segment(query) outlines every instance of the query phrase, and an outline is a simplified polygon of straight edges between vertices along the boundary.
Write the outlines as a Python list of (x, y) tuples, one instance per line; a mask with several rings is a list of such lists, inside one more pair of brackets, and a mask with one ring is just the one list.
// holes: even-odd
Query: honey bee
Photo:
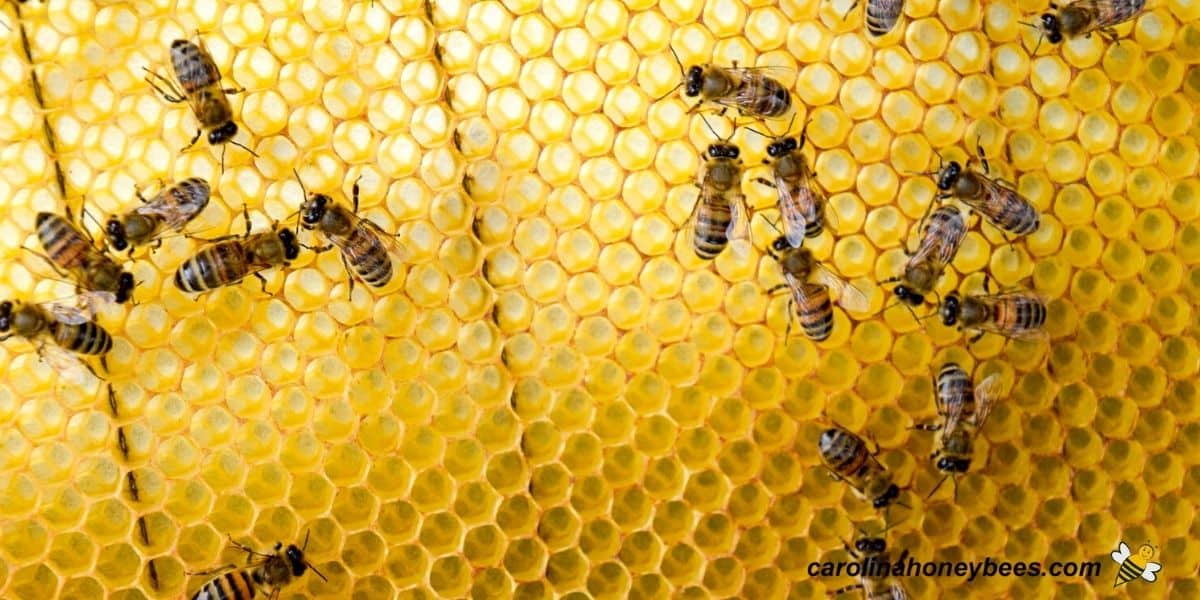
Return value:
[(175, 287), (185, 292), (204, 292), (223, 286), (236, 284), (249, 275), (256, 277), (266, 292), (266, 280), (260, 275), (261, 271), (279, 266), (285, 266), (298, 257), (300, 246), (293, 231), (285, 227), (275, 226), (271, 231), (254, 234), (250, 234), (251, 222), (244, 208), (246, 230), (243, 236), (228, 236), (214, 240), (179, 266), (174, 278)]
[[(104, 328), (95, 322), (87, 312), (76, 307), (56, 302), (41, 304), (26, 303), (12, 300), (0, 301), (0, 343), (14, 336), (22, 337), (34, 345), (41, 358), (57, 370), (73, 379), (78, 379), (79, 356), (97, 357), (102, 367), (107, 368), (105, 356), (113, 346), (112, 337)], [(89, 364), (86, 368), (95, 376), (99, 377)]]
[(682, 81), (666, 95), (684, 86), (686, 98), (700, 98), (691, 110), (695, 110), (707, 102), (722, 106), (719, 114), (723, 115), (730, 108), (736, 108), (740, 114), (761, 118), (779, 118), (791, 111), (792, 101), (790, 93), (784, 85), (766, 74), (774, 71), (786, 74), (786, 69), (779, 67), (739, 68), (734, 61), (732, 68), (719, 67), (711, 64), (690, 66), (686, 70), (674, 49), (670, 48), (682, 74)]
[(131, 253), (136, 246), (155, 240), (161, 241), (160, 236), (167, 230), (179, 230), (198, 215), (207, 205), (210, 198), (209, 184), (200, 178), (187, 178), (165, 189), (149, 200), (137, 194), (143, 205), (122, 215), (111, 215), (104, 226), (108, 242), (115, 250), (122, 251), (128, 248)]
[(703, 156), (704, 168), (697, 186), (700, 192), (686, 225), (692, 233), (691, 244), (696, 256), (707, 261), (718, 256), (731, 240), (745, 238), (747, 234), (745, 198), (741, 191), (742, 163), (739, 148), (729, 141), (721, 140), (706, 119), (706, 125), (720, 141), (710, 144), (707, 149), (707, 157)]
[(1157, 573), (1162, 570), (1163, 565), (1151, 560), (1157, 552), (1156, 548), (1147, 542), (1139, 547), (1136, 559), (1125, 541), (1120, 541), (1118, 550), (1110, 553), (1110, 558), (1120, 566), (1114, 580), (1114, 589), (1141, 578), (1147, 582), (1155, 582), (1158, 577)]
[(250, 560), (244, 569), (232, 563), (214, 570), (202, 572), (195, 575), (219, 574), (202, 585), (190, 600), (250, 600), (260, 594), (271, 599), (277, 598), (285, 587), (310, 569), (325, 582), (327, 578), (307, 561), (304, 554), (308, 541), (307, 533), (302, 547), (290, 544), (284, 549), (282, 543), (276, 542), (272, 553), (261, 553), (230, 538), (231, 545), (248, 553)]
[[(766, 293), (771, 294), (783, 289), (788, 289), (792, 292), (788, 304), (789, 319), (787, 333), (790, 337), (792, 309), (807, 338), (816, 341), (823, 341), (831, 335), (833, 326), (833, 310), (829, 292), (831, 288), (839, 292), (840, 304), (849, 311), (864, 312), (868, 306), (867, 298), (860, 290), (850, 285), (818, 263), (809, 249), (792, 247), (785, 236), (780, 235), (767, 251), (778, 263), (786, 281), (772, 288)], [(816, 275), (821, 282), (809, 282), (810, 277)]]
[(385, 287), (392, 279), (394, 270), (392, 259), (402, 263), (407, 257), (407, 251), (390, 235), (373, 222), (357, 215), (359, 204), (359, 186), (357, 180), (352, 187), (353, 210), (349, 210), (324, 194), (308, 194), (300, 183), (306, 199), (301, 204), (299, 225), (306, 229), (319, 231), (331, 244), (315, 250), (321, 252), (336, 246), (340, 252), (345, 267), (350, 276), (350, 288), (352, 292), (355, 276), (373, 288)]
[(106, 254), (96, 248), (90, 236), (67, 219), (54, 213), (42, 212), (36, 216), (37, 235), (46, 255), (42, 256), (57, 272), (71, 275), (76, 282), (78, 290), (86, 297), (124, 303), (131, 298), (135, 282), (132, 274), (125, 271)]
[(916, 251), (911, 253), (901, 276), (888, 279), (885, 283), (902, 282), (894, 288), (894, 292), (898, 300), (912, 307), (921, 306), (925, 301), (925, 295), (931, 293), (945, 268), (953, 259), (966, 235), (966, 227), (965, 222), (959, 210), (952, 206), (944, 205), (936, 208), (927, 216), (928, 221), (923, 228), (923, 236)]
[(957, 477), (968, 472), (974, 452), (973, 442), (985, 423), (998, 396), (1000, 381), (999, 375), (992, 374), (972, 389), (972, 380), (965, 370), (956, 363), (951, 362), (944, 364), (935, 378), (935, 399), (940, 422), (919, 424), (913, 429), (942, 432), (936, 447), (930, 458), (943, 477), (929, 493), (930, 498), (947, 478), (954, 477), (956, 499), (957, 495)]
[[(818, 237), (824, 229), (826, 197), (813, 181), (813, 174), (801, 152), (805, 142), (805, 134), (803, 130), (798, 139), (791, 136), (777, 137), (766, 147), (768, 157), (763, 162), (772, 166), (774, 181), (758, 177), (755, 182), (774, 188), (777, 193), (777, 206), (780, 213), (785, 237), (790, 246), (797, 248), (802, 245), (804, 238)], [(749, 130), (765, 137), (771, 137), (754, 130)]]
[(1116, 33), (1111, 30), (1115, 26), (1135, 18), (1144, 11), (1146, 0), (1077, 0), (1064, 6), (1060, 6), (1054, 3), (1050, 4), (1051, 11), (1041, 15), (1039, 27), (1045, 38), (1053, 44), (1061, 43), (1065, 37), (1076, 37), (1098, 32), (1111, 40), (1116, 40)]
[(957, 292), (951, 292), (944, 300), (939, 310), (944, 326), (957, 326), (959, 330), (970, 329), (979, 332), (969, 340), (973, 343), (988, 333), (995, 333), (1009, 338), (1028, 339), (1044, 335), (1043, 327), (1046, 316), (1046, 307), (1041, 299), (1031, 294), (1018, 292), (991, 294), (988, 283), (989, 279), (984, 278), (984, 295), (973, 294), (961, 295)]
[(875, 509), (885, 509), (898, 502), (900, 489), (893, 481), (893, 476), (875, 457), (878, 453), (878, 448), (873, 452), (868, 450), (866, 441), (847, 430), (835, 425), (823, 432), (818, 441), (818, 450), (823, 463), (836, 480), (847, 482), (860, 498), (870, 502)]
[[(871, 35), (879, 37), (887, 34), (897, 25), (902, 15), (904, 6), (904, 0), (867, 0), (864, 19), (867, 30)], [(857, 4), (851, 6), (849, 13)]]
[(1014, 186), (999, 179), (989, 177), (990, 168), (981, 146), (976, 146), (985, 173), (981, 174), (954, 161), (939, 167), (936, 176), (940, 199), (955, 198), (982, 215), (990, 222), (1007, 234), (1024, 235), (1036, 231), (1040, 225), (1040, 216), (1036, 208), (1016, 191)]
[(200, 125), (195, 135), (185, 149), (195, 144), (207, 128), (207, 140), (211, 146), (230, 142), (254, 154), (250, 149), (233, 140), (238, 130), (227, 94), (239, 93), (243, 90), (235, 88), (222, 88), (221, 83), (221, 74), (215, 62), (202, 42), (197, 44), (180, 38), (172, 42), (170, 49), (173, 80), (148, 69), (146, 80), (165, 100), (171, 103), (188, 102)]
[[(849, 544), (844, 544), (846, 552), (859, 562), (861, 576), (858, 583), (841, 588), (833, 592), (834, 597), (861, 589), (865, 600), (907, 600), (907, 593), (898, 578), (892, 575), (893, 560), (887, 549), (886, 537), (886, 529), (877, 536), (870, 535), (860, 529), (852, 549)], [(895, 564), (906, 564), (909, 552), (906, 548), (896, 560)]]

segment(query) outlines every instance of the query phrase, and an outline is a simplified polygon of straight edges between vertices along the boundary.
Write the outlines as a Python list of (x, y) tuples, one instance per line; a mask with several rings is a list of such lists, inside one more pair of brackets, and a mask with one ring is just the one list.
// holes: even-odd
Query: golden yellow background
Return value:
[[(907, 579), (911, 597), (1080, 598), (1113, 595), (1115, 541), (1157, 544), (1162, 579), (1123, 586), (1117, 596), (1199, 598), (1200, 392), (1197, 385), (1200, 212), (1196, 113), (1200, 94), (1200, 2), (1163, 0), (1121, 33), (1119, 46), (1094, 36), (1051, 48), (1024, 26), (1046, 3), (908, 0), (900, 27), (882, 39), (869, 39), (849, 2), (701, 0), (436, 1), (430, 24), (420, 1), (106, 2), (5, 3), (0, 59), (0, 296), (43, 301), (69, 295), (71, 286), (45, 280), (28, 256), (35, 212), (65, 207), (51, 172), (56, 159), (66, 175), (70, 202), (99, 216), (135, 205), (134, 186), (198, 175), (212, 181), (215, 198), (191, 230), (210, 237), (243, 229), (243, 203), (258, 230), (293, 216), (302, 196), (291, 169), (298, 168), (307, 188), (345, 198), (361, 175), (363, 215), (402, 238), (412, 260), (386, 294), (348, 289), (337, 253), (305, 254), (289, 269), (268, 272), (270, 297), (253, 281), (192, 299), (174, 289), (171, 274), (198, 243), (179, 236), (135, 261), (136, 305), (107, 308), (100, 320), (117, 338), (108, 361), (132, 455), (124, 462), (100, 387), (69, 384), (18, 339), (0, 347), (0, 598), (176, 598), (195, 592), (205, 578), (186, 575), (245, 557), (227, 548), (226, 533), (261, 550), (311, 536), (307, 556), (330, 580), (304, 575), (282, 597), (821, 598), (850, 579), (808, 579), (808, 562), (844, 558), (841, 542), (874, 513), (815, 465), (821, 415), (876, 438), (916, 510), (892, 529), (891, 544), (921, 559), (1100, 560), (1105, 572), (1093, 582), (1073, 578)], [(775, 234), (756, 217), (751, 251), (700, 262), (679, 231), (693, 204), (700, 152), (713, 138), (678, 92), (660, 101), (680, 80), (669, 42), (685, 62), (785, 66), (821, 186), (830, 193), (831, 229), (811, 246), (820, 259), (870, 293), (871, 313), (838, 316), (831, 340), (784, 339), (786, 296), (763, 296), (781, 277), (762, 249)], [(1042, 229), (1009, 249), (994, 227), (975, 225), (939, 289), (977, 288), (986, 270), (1003, 285), (1026, 285), (1049, 300), (1048, 341), (1007, 344), (991, 335), (968, 351), (961, 335), (931, 320), (922, 328), (877, 285), (903, 264), (902, 245), (936, 191), (926, 172), (941, 155), (961, 159), (977, 144), (1043, 213)], [(999, 372), (1009, 393), (986, 426), (975, 472), (924, 501), (937, 479), (927, 459), (934, 437), (906, 428), (934, 416), (930, 373), (951, 358), (981, 376)], [(199, 146), (180, 154), (197, 126), (186, 105), (166, 105), (142, 80), (144, 66), (165, 72), (169, 42), (199, 31), (229, 83), (246, 89), (231, 98), (250, 153)], [(739, 127), (736, 137), (752, 176), (763, 176), (764, 139)], [(35, 100), (18, 29), (27, 31), (46, 106)], [(774, 216), (772, 190), (745, 182), (751, 206)], [(42, 132), (43, 115), (58, 138), (54, 156)], [(125, 482), (131, 468), (141, 491), (135, 503)], [(787, 121), (753, 126), (781, 133)]]

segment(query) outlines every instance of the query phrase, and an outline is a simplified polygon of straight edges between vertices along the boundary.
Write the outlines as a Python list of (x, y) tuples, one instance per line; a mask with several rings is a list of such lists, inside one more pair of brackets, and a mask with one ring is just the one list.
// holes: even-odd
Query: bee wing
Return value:
[(191, 203), (185, 204), (173, 203), (166, 200), (160, 195), (153, 200), (136, 208), (134, 212), (139, 214), (157, 217), (161, 220), (164, 229), (181, 229), (184, 225), (197, 216), (207, 203), (207, 199), (202, 203)]
[(778, 206), (780, 211), (784, 235), (789, 245), (794, 248), (800, 248), (806, 235), (807, 227), (807, 221), (799, 206), (798, 199), (795, 195), (800, 191), (795, 189), (783, 178), (776, 175), (775, 180), (778, 197)]
[(1162, 565), (1155, 562), (1148, 562), (1141, 575), (1141, 577), (1148, 582), (1152, 582), (1156, 581), (1157, 577), (1155, 574), (1162, 569)]
[(53, 368), (66, 380), (81, 385), (88, 381), (88, 373), (78, 357), (69, 351), (56, 345), (44, 343), (39, 345), (38, 350), (41, 359)]
[(1127, 4), (1123, 2), (1119, 6), (1115, 0), (1078, 0), (1070, 3), (1071, 7), (1079, 9), (1094, 16), (1088, 31), (1098, 31), (1119, 24), (1137, 13), (1124, 8)]
[(963, 418), (963, 413), (965, 406), (965, 402), (950, 402), (946, 408), (945, 422), (942, 431), (942, 435), (946, 436), (957, 430)]
[(67, 324), (76, 325), (84, 323), (90, 320), (108, 303), (115, 303), (115, 294), (105, 291), (84, 291), (73, 297), (74, 303), (70, 304), (56, 301), (47, 302), (42, 304), (54, 317), (57, 321)]
[[(978, 325), (977, 329), (1013, 339), (1029, 341), (1036, 341), (1044, 339), (1049, 336), (1041, 327), (1034, 329), (1008, 330), (1000, 328), (995, 322), (990, 319)], [(983, 301), (994, 311), (997, 304), (1014, 299), (1022, 299), (1035, 298), (1045, 306), (1045, 301), (1038, 296), (1025, 292), (1011, 292), (992, 295), (974, 296)]]
[(866, 294), (856, 286), (846, 281), (821, 264), (815, 270), (816, 281), (837, 292), (839, 305), (849, 312), (855, 312), (860, 313), (869, 311), (870, 303)]
[(1000, 389), (1001, 379), (999, 374), (993, 374), (982, 381), (976, 386), (974, 391), (975, 397), (975, 413), (973, 418), (976, 429), (982, 428), (990, 414), (995, 402), (998, 398)]
[(891, 600), (908, 600), (908, 596), (905, 590), (900, 583), (893, 582), (890, 587), (889, 591)]
[[(386, 232), (379, 226), (371, 220), (353, 215), (356, 220), (356, 227), (360, 227), (371, 233), (376, 240), (382, 245), (390, 257), (397, 266), (407, 261), (410, 255), (406, 248), (393, 235)], [(361, 258), (362, 253), (367, 248), (360, 249), (352, 247), (343, 240), (334, 241), (352, 263), (358, 258)]]
[(744, 195), (739, 191), (730, 192), (726, 197), (729, 205), (731, 215), (731, 219), (727, 229), (727, 236), (730, 241), (745, 239), (749, 236), (749, 220), (748, 216), (749, 212), (746, 206)]
[(1118, 550), (1111, 553), (1111, 557), (1114, 562), (1122, 563), (1129, 558), (1131, 554), (1131, 550), (1127, 544), (1124, 541), (1120, 542)]

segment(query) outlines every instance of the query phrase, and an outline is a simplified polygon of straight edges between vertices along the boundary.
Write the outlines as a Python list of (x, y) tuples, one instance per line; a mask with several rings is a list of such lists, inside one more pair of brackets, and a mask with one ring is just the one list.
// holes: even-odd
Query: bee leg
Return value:
[(990, 174), (990, 167), (986, 157), (985, 151), (983, 149), (977, 137), (977, 153), (981, 162), (983, 169), (985, 174)]
[(849, 18), (850, 15), (858, 5), (858, 0), (855, 0), (851, 5), (847, 11), (841, 16), (843, 21)]
[(119, 418), (118, 406), (115, 392), (110, 382), (107, 386), (108, 394), (108, 402), (113, 418)]
[(189, 143), (184, 146), (181, 150), (181, 152), (186, 151), (195, 145), (198, 141), (203, 133), (203, 129), (198, 129), (196, 133)]
[(910, 430), (928, 431), (937, 431), (941, 430), (942, 426), (940, 424), (932, 423), (918, 423), (909, 427)]
[(832, 470), (826, 467), (825, 469), (833, 480), (839, 482), (844, 481), (844, 478)]
[(857, 583), (851, 585), (845, 586), (834, 591), (831, 593), (834, 597), (845, 594), (855, 591), (865, 589), (861, 583)]
[(794, 299), (789, 298), (786, 312), (787, 324), (785, 332), (785, 341), (790, 338), (792, 326), (794, 310)]
[(362, 177), (361, 174), (355, 181), (352, 187), (352, 196), (353, 212), (357, 215), (359, 208), (359, 194), (360, 190), (359, 183)]
[(239, 87), (237, 88), (223, 88), (223, 92), (227, 94), (239, 94), (245, 92), (245, 88)]
[(754, 179), (755, 182), (772, 188), (776, 188), (776, 185), (772, 182), (764, 178), (759, 177)]
[(191, 576), (207, 576), (238, 569), (238, 564), (231, 563), (215, 568), (202, 571), (192, 572), (185, 572), (186, 575)]
[(260, 281), (261, 290), (264, 294), (268, 294), (267, 291), (267, 281), (261, 274), (257, 273), (251, 274)]
[[(253, 556), (266, 557), (270, 557), (273, 555), (258, 552), (251, 548), (234, 540), (231, 534), (227, 533), (227, 538), (231, 546), (237, 549), (244, 551)], [(235, 564), (234, 568), (236, 568)]]
[(341, 256), (343, 265), (348, 275), (348, 298), (352, 297), (355, 284), (355, 275), (349, 263), (344, 254)]
[[(145, 80), (166, 101), (172, 103), (180, 103), (186, 101), (186, 95), (178, 87), (174, 82), (153, 71), (143, 68), (147, 73)], [(171, 91), (164, 90), (159, 84), (155, 82), (156, 80)]]
[(987, 332), (981, 331), (975, 335), (968, 341), (968, 345), (972, 345), (979, 341)]

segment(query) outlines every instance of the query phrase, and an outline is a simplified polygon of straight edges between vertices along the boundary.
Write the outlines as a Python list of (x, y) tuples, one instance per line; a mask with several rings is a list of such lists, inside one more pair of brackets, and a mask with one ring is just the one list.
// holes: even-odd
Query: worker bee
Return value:
[(1036, 208), (1016, 191), (1014, 186), (999, 179), (988, 177), (990, 169), (982, 147), (976, 146), (985, 173), (981, 174), (955, 161), (940, 166), (935, 175), (940, 199), (955, 198), (982, 215), (995, 226), (1007, 233), (1023, 235), (1036, 231), (1040, 225), (1040, 216)]
[(1151, 560), (1156, 555), (1156, 548), (1148, 543), (1140, 545), (1136, 559), (1133, 555), (1129, 547), (1125, 542), (1121, 540), (1118, 550), (1111, 552), (1110, 556), (1113, 561), (1120, 564), (1114, 582), (1114, 589), (1140, 578), (1151, 583), (1157, 580), (1157, 572), (1161, 571), (1162, 565)]
[(939, 311), (944, 325), (973, 330), (979, 332), (969, 341), (973, 343), (989, 332), (1012, 338), (1028, 339), (1044, 335), (1043, 327), (1046, 316), (1046, 307), (1041, 299), (1031, 294), (1018, 292), (991, 294), (988, 283), (989, 279), (984, 278), (984, 295), (973, 294), (961, 295), (957, 292), (951, 292), (944, 300)]
[(734, 61), (732, 68), (719, 67), (711, 64), (690, 66), (686, 70), (674, 49), (670, 48), (682, 75), (681, 82), (666, 95), (670, 94), (680, 87), (684, 87), (686, 98), (700, 98), (691, 110), (697, 109), (707, 101), (721, 106), (720, 115), (730, 108), (736, 108), (740, 114), (761, 118), (777, 118), (786, 115), (793, 105), (789, 90), (777, 80), (767, 75), (773, 72), (786, 73), (787, 69), (780, 67), (739, 68)]
[(407, 251), (390, 235), (373, 222), (357, 215), (359, 204), (359, 186), (356, 180), (352, 189), (353, 210), (349, 210), (324, 194), (308, 194), (300, 184), (305, 197), (300, 208), (300, 225), (306, 229), (319, 231), (331, 244), (315, 250), (322, 252), (336, 246), (340, 252), (345, 267), (350, 276), (350, 288), (352, 292), (355, 276), (374, 288), (384, 287), (392, 280), (394, 269), (392, 259), (402, 263), (407, 257)]
[(131, 253), (136, 246), (155, 240), (161, 241), (160, 236), (167, 230), (179, 230), (198, 215), (207, 205), (210, 198), (209, 184), (200, 178), (188, 178), (165, 189), (149, 200), (137, 194), (143, 205), (122, 215), (111, 215), (104, 226), (108, 242), (116, 251), (124, 251), (127, 247)]
[[(867, 297), (859, 290), (848, 284), (816, 261), (810, 250), (791, 246), (786, 236), (780, 235), (768, 249), (768, 253), (777, 261), (786, 281), (772, 288), (766, 293), (771, 294), (783, 289), (788, 289), (792, 292), (788, 304), (788, 336), (791, 330), (791, 316), (793, 311), (807, 338), (816, 341), (823, 341), (831, 335), (833, 326), (833, 310), (829, 292), (831, 288), (838, 291), (841, 305), (851, 312), (865, 312), (868, 307)], [(808, 280), (814, 275), (821, 281), (815, 283)]]
[(147, 69), (146, 81), (169, 103), (188, 102), (200, 125), (195, 135), (185, 148), (191, 147), (198, 141), (204, 130), (208, 129), (207, 140), (212, 145), (223, 144), (228, 141), (254, 154), (251, 150), (233, 140), (238, 130), (227, 94), (243, 91), (235, 88), (223, 88), (221, 84), (221, 74), (215, 62), (202, 42), (198, 44), (179, 38), (171, 43), (170, 51), (173, 80)]
[(175, 287), (185, 292), (202, 292), (212, 290), (218, 287), (236, 284), (249, 275), (256, 277), (266, 292), (266, 280), (260, 275), (261, 271), (279, 266), (285, 266), (298, 257), (300, 246), (293, 231), (285, 227), (274, 226), (271, 231), (254, 234), (250, 234), (251, 224), (244, 207), (246, 230), (243, 236), (228, 236), (214, 240), (180, 265), (174, 276)]
[[(902, 15), (904, 7), (904, 0), (867, 0), (864, 19), (867, 30), (871, 35), (879, 37), (887, 34), (897, 25)], [(849, 9), (853, 10), (854, 6)]]
[(734, 143), (720, 139), (705, 118), (705, 122), (719, 141), (708, 145), (706, 158), (703, 154), (704, 168), (696, 185), (701, 191), (685, 226), (692, 232), (691, 245), (698, 258), (707, 260), (717, 257), (731, 240), (745, 238), (747, 234), (747, 210), (741, 188), (742, 163), (739, 149)]
[(103, 299), (123, 303), (130, 299), (135, 283), (133, 275), (125, 271), (106, 254), (96, 248), (91, 237), (66, 218), (53, 213), (41, 212), (36, 216), (36, 227), (39, 240), (46, 254), (43, 258), (57, 271), (72, 276), (84, 297), (94, 299)]
[(970, 376), (957, 364), (952, 362), (944, 364), (934, 380), (937, 411), (940, 422), (918, 424), (913, 428), (924, 431), (940, 431), (941, 435), (931, 458), (943, 477), (929, 493), (930, 498), (947, 478), (954, 477), (956, 498), (957, 494), (957, 476), (964, 474), (969, 470), (974, 453), (974, 440), (984, 425), (998, 396), (1000, 376), (996, 374), (989, 376), (973, 388)]
[(893, 481), (893, 476), (876, 458), (879, 449), (869, 452), (866, 441), (847, 430), (835, 425), (823, 432), (818, 441), (818, 450), (823, 463), (836, 480), (847, 482), (860, 498), (870, 502), (875, 509), (885, 509), (898, 502), (900, 489)]
[(1061, 7), (1054, 3), (1050, 4), (1051, 11), (1041, 15), (1039, 27), (1045, 38), (1053, 44), (1061, 43), (1065, 37), (1075, 37), (1098, 32), (1112, 40), (1116, 40), (1116, 34), (1112, 31), (1112, 27), (1133, 19), (1140, 15), (1145, 9), (1146, 0), (1077, 0)]
[[(774, 181), (758, 177), (755, 182), (774, 188), (777, 193), (777, 204), (783, 226), (783, 232), (789, 245), (795, 248), (801, 247), (805, 237), (812, 238), (819, 236), (824, 229), (826, 197), (816, 185), (813, 179), (813, 174), (801, 152), (805, 142), (805, 132), (801, 131), (799, 138), (788, 136), (774, 138), (766, 150), (769, 158), (762, 161), (772, 167)], [(749, 130), (765, 137), (771, 137), (754, 130)]]
[(901, 276), (888, 279), (885, 283), (902, 282), (893, 289), (897, 299), (912, 307), (919, 306), (925, 302), (925, 295), (931, 293), (945, 268), (953, 259), (966, 235), (966, 227), (965, 222), (959, 210), (952, 206), (944, 205), (936, 208), (927, 217), (927, 223), (922, 227), (923, 235), (916, 252), (911, 253)]
[[(0, 301), (0, 343), (16, 335), (23, 338), (35, 345), (40, 357), (58, 371), (76, 380), (80, 380), (78, 368), (80, 364), (79, 356), (97, 357), (101, 365), (106, 368), (105, 356), (113, 346), (112, 337), (105, 329), (94, 321), (88, 311), (83, 308), (55, 302), (42, 304), (25, 303), (11, 300)], [(84, 365), (94, 375), (99, 377), (89, 365)]]
[(834, 597), (861, 589), (865, 600), (907, 600), (908, 596), (903, 586), (897, 577), (893, 576), (892, 564), (906, 564), (909, 552), (906, 548), (894, 562), (887, 549), (886, 530), (877, 535), (871, 535), (860, 529), (852, 549), (851, 544), (844, 544), (846, 552), (860, 564), (860, 578), (858, 583), (841, 588), (833, 592)]
[(219, 574), (202, 585), (190, 600), (250, 600), (260, 594), (268, 598), (277, 598), (285, 587), (310, 569), (325, 582), (326, 578), (304, 556), (308, 541), (307, 533), (302, 547), (290, 544), (284, 549), (282, 543), (276, 542), (272, 553), (261, 553), (230, 538), (231, 545), (246, 552), (250, 560), (245, 568), (239, 568), (234, 564), (229, 564), (214, 570), (202, 572), (195, 575)]

